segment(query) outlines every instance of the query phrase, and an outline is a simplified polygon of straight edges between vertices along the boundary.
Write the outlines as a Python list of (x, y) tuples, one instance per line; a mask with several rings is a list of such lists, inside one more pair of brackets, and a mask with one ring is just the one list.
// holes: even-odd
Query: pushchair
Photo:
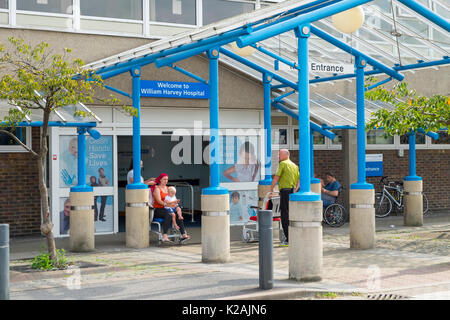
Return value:
[[(279, 235), (280, 241), (283, 241), (282, 236), (284, 235), (282, 231), (280, 220), (281, 220), (280, 215), (280, 198), (279, 194), (276, 196), (274, 195), (278, 193), (274, 193), (268, 192), (263, 200), (262, 208), (252, 206), (251, 208), (254, 208), (261, 211), (263, 207), (265, 211), (266, 210), (272, 210), (273, 216), (273, 221), (278, 222), (279, 228)], [(242, 237), (244, 242), (250, 242), (258, 240), (258, 223), (257, 221), (258, 217), (256, 211), (243, 226), (242, 233)], [(268, 197), (272, 194), (272, 197)]]

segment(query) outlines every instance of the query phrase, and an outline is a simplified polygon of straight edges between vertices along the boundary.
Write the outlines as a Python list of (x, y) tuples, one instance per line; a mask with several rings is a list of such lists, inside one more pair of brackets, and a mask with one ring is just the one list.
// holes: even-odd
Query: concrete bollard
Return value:
[(323, 250), (322, 233), (322, 201), (289, 201), (289, 278), (294, 280), (307, 282), (312, 281), (320, 281), (322, 278)]
[(126, 189), (126, 220), (125, 224), (126, 234), (126, 247), (133, 248), (145, 248), (149, 247), (150, 233), (150, 222), (148, 201), (149, 197), (149, 188), (144, 189)]
[(94, 216), (94, 196), (93, 192), (70, 192), (70, 204), (71, 208), (70, 213), (70, 250), (74, 252), (87, 252), (95, 250), (95, 239)]
[(229, 194), (217, 195), (207, 195), (201, 194), (201, 206), (202, 210), (201, 225), (202, 262), (207, 263), (224, 263), (230, 261), (230, 228), (229, 205)]
[(0, 300), (9, 300), (9, 249), (9, 224), (0, 224)]
[(350, 189), (350, 248), (355, 249), (370, 249), (375, 247), (375, 209), (374, 205), (375, 201), (375, 193), (374, 189)]
[(272, 225), (273, 227), (272, 219), (273, 215), (271, 210), (258, 210), (258, 221), (259, 243), (259, 288), (265, 290), (273, 288), (273, 236)]
[(322, 187), (320, 183), (320, 182), (318, 183), (311, 183), (310, 188), (311, 186), (311, 192), (312, 192), (316, 193), (321, 194), (321, 187)]
[(423, 226), (423, 203), (422, 180), (414, 181), (408, 181), (404, 180), (404, 226)]

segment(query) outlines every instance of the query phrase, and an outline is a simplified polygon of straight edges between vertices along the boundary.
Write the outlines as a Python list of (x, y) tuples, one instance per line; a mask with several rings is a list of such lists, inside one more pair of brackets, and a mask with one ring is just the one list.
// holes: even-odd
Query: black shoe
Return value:
[(186, 242), (192, 238), (188, 237), (186, 238), (180, 238), (179, 243), (182, 244)]
[(98, 220), (105, 222), (106, 220), (107, 219), (101, 218)]

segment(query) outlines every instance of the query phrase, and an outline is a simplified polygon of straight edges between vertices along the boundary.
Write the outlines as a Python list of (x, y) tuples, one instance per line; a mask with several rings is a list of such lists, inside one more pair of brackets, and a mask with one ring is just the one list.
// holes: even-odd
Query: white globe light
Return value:
[(247, 47), (239, 48), (236, 43), (237, 42), (233, 42), (230, 44), (233, 52), (243, 57), (252, 55), (256, 50), (256, 49), (250, 46), (245, 46)]
[(364, 21), (364, 13), (363, 8), (359, 6), (339, 13), (332, 16), (332, 21), (335, 28), (344, 33), (352, 33), (356, 31), (363, 25)]

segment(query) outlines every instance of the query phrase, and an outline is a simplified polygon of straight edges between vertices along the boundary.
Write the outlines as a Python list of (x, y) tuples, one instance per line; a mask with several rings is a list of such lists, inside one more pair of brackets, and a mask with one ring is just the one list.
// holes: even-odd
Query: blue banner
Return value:
[(187, 82), (158, 81), (147, 80), (141, 80), (141, 97), (149, 97), (172, 98), (202, 99), (209, 99), (209, 85), (201, 83)]
[(382, 154), (366, 154), (366, 175), (367, 177), (374, 176), (383, 176), (383, 159)]

